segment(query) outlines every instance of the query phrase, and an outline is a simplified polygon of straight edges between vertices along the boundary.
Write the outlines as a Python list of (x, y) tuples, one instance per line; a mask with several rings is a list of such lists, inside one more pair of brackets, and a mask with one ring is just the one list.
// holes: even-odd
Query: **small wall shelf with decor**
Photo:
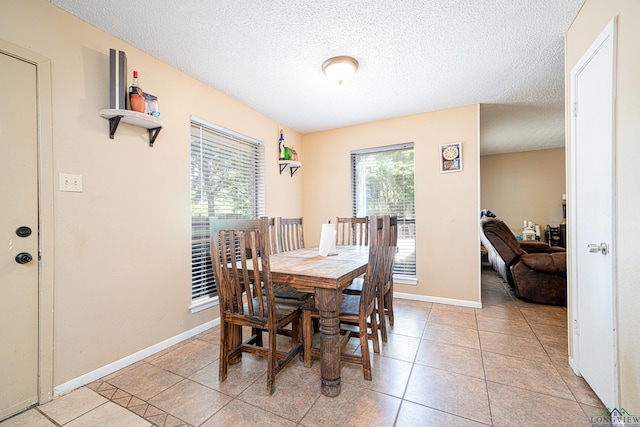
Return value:
[(280, 175), (287, 167), (291, 170), (290, 171), (291, 176), (293, 176), (297, 170), (301, 167), (301, 162), (292, 160), (278, 160), (278, 162), (280, 170)]
[(163, 125), (161, 120), (148, 114), (138, 112), (130, 110), (118, 109), (104, 109), (99, 112), (100, 116), (109, 120), (109, 134), (111, 139), (114, 139), (114, 136), (120, 122), (121, 122), (147, 129), (149, 136), (149, 145), (152, 147)]

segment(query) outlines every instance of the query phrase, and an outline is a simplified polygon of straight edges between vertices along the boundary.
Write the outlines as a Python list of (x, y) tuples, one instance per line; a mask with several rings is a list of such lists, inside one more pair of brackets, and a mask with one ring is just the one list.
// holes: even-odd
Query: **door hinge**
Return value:
[(572, 105), (572, 115), (573, 117), (577, 117), (578, 114), (577, 107), (578, 109), (577, 102), (573, 102)]
[(577, 319), (574, 319), (574, 335), (580, 335), (580, 330), (579, 323)]

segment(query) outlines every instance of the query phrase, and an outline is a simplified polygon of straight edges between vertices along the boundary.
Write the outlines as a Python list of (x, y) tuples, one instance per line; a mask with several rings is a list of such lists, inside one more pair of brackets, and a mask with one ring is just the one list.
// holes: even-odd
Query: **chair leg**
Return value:
[(394, 325), (393, 300), (393, 282), (392, 282), (389, 290), (385, 297), (386, 301), (387, 312), (389, 320), (389, 324), (392, 329)]
[(270, 396), (273, 394), (275, 387), (275, 371), (277, 359), (276, 345), (277, 337), (277, 331), (275, 327), (269, 331), (268, 365), (267, 380), (267, 392)]
[[(243, 330), (241, 325), (238, 325), (227, 323), (226, 327), (227, 329), (226, 336), (229, 337), (227, 347), (227, 351), (231, 351), (241, 345), (243, 341)], [(232, 365), (241, 362), (242, 356), (242, 352), (240, 352), (234, 356), (227, 359), (227, 364)]]
[(255, 345), (261, 347), (263, 346), (263, 337), (262, 330), (257, 328), (252, 328), (252, 335), (255, 335), (256, 337)]
[(371, 329), (372, 329), (371, 333), (373, 344), (374, 349), (374, 353), (378, 353), (380, 352), (380, 348), (378, 334), (378, 326), (375, 317), (376, 315), (375, 310), (371, 315)]
[[(361, 318), (359, 322), (359, 334), (361, 350), (361, 355), (363, 370), (363, 375), (365, 380), (371, 381), (372, 379), (370, 356), (368, 344), (368, 337), (367, 318)], [(375, 320), (372, 323), (372, 329), (374, 328)]]
[(229, 332), (231, 328), (227, 328), (224, 319), (220, 323), (221, 327), (220, 336), (221, 337), (220, 350), (219, 373), (219, 381), (222, 382), (226, 380), (227, 374), (228, 358), (229, 346), (229, 342), (231, 334)]
[(302, 320), (303, 338), (303, 361), (305, 367), (312, 367), (312, 358), (311, 354), (313, 331), (313, 326), (312, 321), (311, 314), (310, 310), (303, 310)]
[[(377, 315), (379, 319), (380, 330), (382, 341), (386, 343), (388, 341), (386, 324), (384, 298), (383, 294), (381, 289), (377, 294)], [(376, 315), (375, 311), (373, 315), (374, 321), (376, 316)]]
[(294, 346), (300, 342), (301, 342), (301, 332), (302, 322), (301, 317), (298, 317), (297, 321), (292, 322), (292, 335), (291, 340), (292, 346)]

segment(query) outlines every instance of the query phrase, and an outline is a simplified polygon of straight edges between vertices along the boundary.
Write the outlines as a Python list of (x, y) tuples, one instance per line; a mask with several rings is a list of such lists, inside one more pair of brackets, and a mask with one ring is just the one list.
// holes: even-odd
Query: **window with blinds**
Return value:
[(398, 219), (398, 252), (395, 259), (394, 276), (398, 278), (404, 277), (411, 280), (416, 278), (416, 235), (414, 181), (414, 152), (413, 143), (395, 145), (354, 151), (351, 154), (352, 174), (352, 215), (359, 217), (374, 215), (396, 215)]
[(202, 301), (210, 299), (217, 295), (217, 291), (210, 256), (210, 240), (209, 217), (232, 219), (255, 219), (264, 214), (264, 146), (262, 142), (192, 117), (190, 141), (191, 147), (191, 193), (192, 231), (192, 301)]

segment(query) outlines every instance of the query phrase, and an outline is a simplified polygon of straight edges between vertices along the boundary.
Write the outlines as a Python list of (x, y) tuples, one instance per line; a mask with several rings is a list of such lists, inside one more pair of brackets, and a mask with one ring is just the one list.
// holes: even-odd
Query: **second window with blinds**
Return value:
[(196, 118), (192, 117), (190, 142), (191, 146), (191, 192), (192, 232), (192, 301), (191, 310), (195, 312), (214, 305), (217, 300), (217, 290), (213, 273), (210, 255), (210, 240), (209, 217), (229, 219), (254, 219), (264, 215), (264, 146), (262, 142)]
[(416, 227), (414, 185), (414, 150), (413, 143), (405, 143), (396, 145), (352, 151), (351, 155), (352, 175), (352, 215), (359, 217), (374, 215), (396, 215), (398, 219), (398, 252), (396, 256), (394, 268), (394, 277), (399, 283), (416, 284)]

